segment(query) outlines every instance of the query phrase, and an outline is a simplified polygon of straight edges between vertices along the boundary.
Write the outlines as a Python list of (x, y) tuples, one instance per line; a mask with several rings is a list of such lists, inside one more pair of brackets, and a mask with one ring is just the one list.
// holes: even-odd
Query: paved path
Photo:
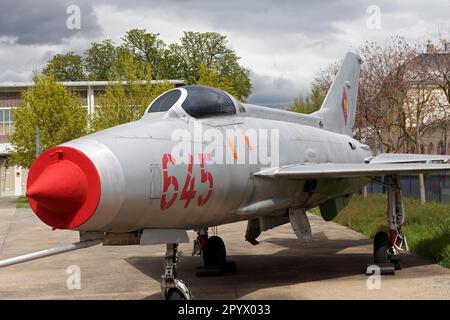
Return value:
[[(219, 227), (219, 233), (225, 241), (230, 259), (236, 261), (239, 270), (235, 273), (221, 277), (195, 278), (195, 268), (201, 262), (199, 257), (190, 257), (191, 245), (181, 245), (184, 255), (179, 270), (180, 277), (187, 282), (196, 296), (202, 299), (450, 299), (450, 270), (430, 263), (409, 253), (403, 257), (403, 269), (394, 276), (383, 277), (380, 290), (369, 290), (366, 285), (367, 277), (363, 274), (365, 267), (371, 260), (371, 241), (358, 233), (333, 223), (325, 222), (315, 216), (310, 216), (314, 242), (306, 244), (299, 243), (288, 224), (263, 233), (260, 238), (261, 243), (255, 246), (243, 241), (246, 223), (237, 223)], [(0, 269), (0, 299), (160, 299), (159, 281), (162, 272), (165, 245), (152, 246), (94, 247)], [(0, 200), (0, 259), (77, 241), (77, 234), (69, 231), (52, 231), (37, 219), (29, 209), (15, 209), (11, 200)], [(73, 265), (79, 266), (81, 273), (81, 290), (67, 290), (67, 268)], [(195, 234), (189, 233), (192, 240)]]

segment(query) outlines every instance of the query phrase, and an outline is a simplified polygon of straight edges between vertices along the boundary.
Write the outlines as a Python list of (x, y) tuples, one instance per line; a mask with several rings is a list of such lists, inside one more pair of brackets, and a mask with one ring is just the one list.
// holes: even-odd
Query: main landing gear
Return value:
[[(213, 276), (220, 276), (228, 272), (233, 272), (237, 269), (234, 261), (227, 261), (226, 256), (226, 251), (224, 243), (222, 239), (216, 235), (208, 237), (207, 229), (202, 229), (198, 231), (198, 236), (194, 243), (194, 247), (192, 255), (201, 255), (203, 259), (204, 265), (197, 268), (196, 276), (200, 277)], [(163, 299), (170, 300), (190, 300), (194, 298), (189, 289), (184, 282), (177, 277), (177, 264), (179, 261), (178, 243), (167, 244), (165, 259), (165, 271), (161, 283), (161, 291)]]
[[(396, 176), (386, 176), (385, 178), (384, 185), (389, 188), (387, 194), (388, 198), (387, 209), (387, 214), (389, 225), (389, 235), (385, 232), (379, 232), (375, 235), (373, 249), (373, 255), (374, 265), (378, 266), (382, 275), (395, 274), (395, 270), (399, 270), (401, 268), (399, 259), (395, 257), (402, 252), (409, 251), (409, 249), (406, 238), (403, 234), (401, 228), (405, 221), (405, 213), (399, 178)], [(370, 274), (374, 273), (372, 266), (368, 266), (366, 273)]]
[(198, 232), (198, 237), (194, 244), (193, 255), (198, 254), (202, 256), (203, 260), (203, 266), (197, 267), (196, 277), (220, 276), (226, 273), (236, 271), (236, 265), (234, 261), (227, 261), (225, 244), (219, 236), (215, 235), (208, 237), (207, 229), (200, 229)]

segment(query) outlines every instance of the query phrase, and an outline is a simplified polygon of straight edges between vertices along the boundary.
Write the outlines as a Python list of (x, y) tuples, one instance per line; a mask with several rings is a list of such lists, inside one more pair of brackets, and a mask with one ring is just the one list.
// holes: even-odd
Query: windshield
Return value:
[(181, 92), (178, 90), (173, 90), (165, 93), (155, 100), (151, 105), (148, 111), (147, 110), (148, 113), (157, 112), (163, 112), (168, 110), (177, 102), (181, 95)]

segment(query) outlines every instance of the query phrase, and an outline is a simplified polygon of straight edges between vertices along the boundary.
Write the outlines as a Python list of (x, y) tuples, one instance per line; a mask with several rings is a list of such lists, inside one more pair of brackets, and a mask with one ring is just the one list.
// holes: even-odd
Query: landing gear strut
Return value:
[[(389, 225), (389, 235), (385, 232), (378, 232), (375, 236), (374, 241), (373, 252), (374, 264), (378, 266), (380, 269), (381, 274), (394, 274), (396, 270), (400, 270), (400, 260), (395, 258), (395, 256), (404, 251), (409, 251), (409, 249), (406, 238), (403, 234), (401, 228), (405, 221), (405, 213), (400, 183), (398, 176), (386, 176), (385, 178), (384, 185), (389, 188), (387, 194), (388, 199), (387, 204), (387, 214)], [(369, 271), (365, 272), (369, 274)]]
[(190, 300), (193, 298), (190, 291), (184, 282), (177, 278), (177, 264), (179, 261), (178, 244), (167, 244), (165, 260), (165, 272), (162, 277), (161, 286), (161, 292), (164, 299), (169, 300)]
[(386, 176), (385, 181), (393, 186), (393, 189), (388, 190), (388, 206), (387, 211), (390, 231), (389, 232), (389, 236), (391, 248), (394, 255), (398, 254), (404, 251), (409, 251), (409, 249), (406, 238), (403, 234), (401, 228), (405, 221), (405, 213), (403, 200), (400, 183), (398, 176)]

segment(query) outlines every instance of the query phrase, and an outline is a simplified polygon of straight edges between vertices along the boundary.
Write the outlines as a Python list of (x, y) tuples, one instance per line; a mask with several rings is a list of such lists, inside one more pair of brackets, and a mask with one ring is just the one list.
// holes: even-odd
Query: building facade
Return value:
[[(426, 52), (421, 53), (398, 68), (396, 81), (402, 84), (397, 87), (399, 93), (393, 100), (395, 106), (401, 106), (392, 108), (393, 112), (387, 112), (385, 116), (388, 119), (386, 129), (382, 131), (382, 140), (389, 143), (390, 151), (386, 145), (379, 144), (378, 151), (383, 152), (412, 153), (450, 155), (450, 43), (446, 42), (443, 52), (437, 52), (432, 44), (428, 44)], [(389, 106), (389, 99), (385, 104)]]

